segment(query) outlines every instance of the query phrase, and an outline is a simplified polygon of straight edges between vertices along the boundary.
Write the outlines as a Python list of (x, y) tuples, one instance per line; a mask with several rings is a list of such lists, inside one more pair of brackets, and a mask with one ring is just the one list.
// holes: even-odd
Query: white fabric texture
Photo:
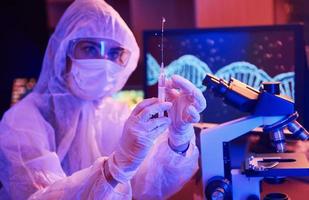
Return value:
[[(116, 199), (132, 199), (132, 193), (135, 199), (164, 199), (180, 189), (197, 170), (198, 150), (192, 142), (186, 156), (178, 155), (170, 149), (167, 143), (167, 133), (162, 134), (147, 156), (130, 182), (119, 184), (114, 188), (107, 182), (102, 172), (103, 162), (111, 156), (119, 144), (125, 122), (131, 112), (125, 105), (114, 102), (109, 96), (122, 88), (128, 78), (136, 67), (139, 55), (139, 50), (133, 35), (117, 12), (102, 0), (76, 0), (65, 12), (49, 42), (45, 55), (39, 80), (33, 92), (5, 113), (0, 125), (0, 180), (3, 185), (0, 194), (0, 199)], [(101, 98), (94, 101), (84, 100), (72, 94), (66, 83), (66, 54), (68, 43), (71, 39), (90, 37), (105, 38), (114, 40), (127, 48), (132, 53), (125, 69), (118, 73), (115, 85)]]

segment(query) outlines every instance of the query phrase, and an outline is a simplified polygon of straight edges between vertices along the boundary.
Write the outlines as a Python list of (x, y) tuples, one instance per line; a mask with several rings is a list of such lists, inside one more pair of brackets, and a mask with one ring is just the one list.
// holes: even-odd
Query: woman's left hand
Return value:
[(168, 112), (168, 114), (171, 119), (171, 124), (169, 127), (169, 142), (172, 148), (176, 148), (184, 145), (189, 143), (194, 133), (192, 123), (197, 123), (200, 119), (199, 113), (203, 111), (206, 107), (206, 101), (201, 91), (197, 88), (188, 80), (182, 77), (177, 75), (173, 75), (171, 79), (166, 81), (166, 101), (170, 102), (173, 104), (171, 109)]

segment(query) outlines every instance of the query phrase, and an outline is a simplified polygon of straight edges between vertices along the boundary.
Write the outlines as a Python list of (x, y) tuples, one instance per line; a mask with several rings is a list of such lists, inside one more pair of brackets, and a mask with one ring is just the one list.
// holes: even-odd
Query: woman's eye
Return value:
[(121, 56), (122, 52), (122, 50), (112, 50), (110, 51), (109, 51), (108, 55), (109, 59), (114, 61), (118, 60)]
[(117, 60), (119, 56), (119, 52), (110, 52), (109, 55), (108, 55), (111, 60)]
[(90, 46), (86, 46), (85, 48), (84, 46), (84, 52), (87, 54), (85, 55), (94, 56), (99, 56), (99, 52), (96, 47)]

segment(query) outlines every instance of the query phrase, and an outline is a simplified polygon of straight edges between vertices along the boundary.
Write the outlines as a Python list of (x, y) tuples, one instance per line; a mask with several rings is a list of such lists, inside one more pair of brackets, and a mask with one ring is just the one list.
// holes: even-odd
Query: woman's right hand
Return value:
[(133, 177), (137, 170), (140, 165), (147, 155), (149, 151), (153, 145), (156, 138), (168, 128), (172, 121), (167, 117), (154, 118), (155, 115), (160, 112), (168, 111), (173, 105), (169, 102), (161, 102), (156, 98), (150, 98), (152, 99), (147, 99), (138, 104), (132, 112), (130, 116), (127, 120), (124, 126), (123, 133), (121, 138), (120, 143), (115, 152), (109, 157), (108, 161), (108, 166), (109, 172), (113, 178), (119, 182), (124, 182), (128, 181)]

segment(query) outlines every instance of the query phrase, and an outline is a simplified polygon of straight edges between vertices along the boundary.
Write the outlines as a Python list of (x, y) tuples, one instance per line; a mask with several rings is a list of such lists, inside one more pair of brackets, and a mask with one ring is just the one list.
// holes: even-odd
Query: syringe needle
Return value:
[[(165, 49), (163, 49), (164, 25), (164, 24), (166, 21), (164, 17), (162, 17), (161, 30), (161, 62), (160, 71), (158, 79), (158, 98), (160, 102), (164, 102), (165, 100), (165, 75), (164, 68), (163, 51)], [(159, 115), (159, 117), (163, 117), (164, 116), (164, 112), (160, 112)]]
[(164, 41), (163, 43), (164, 35), (164, 24), (166, 21), (167, 20), (163, 17), (162, 16), (161, 29), (161, 68), (164, 68), (164, 63), (163, 65), (164, 61), (163, 57), (164, 47)]

